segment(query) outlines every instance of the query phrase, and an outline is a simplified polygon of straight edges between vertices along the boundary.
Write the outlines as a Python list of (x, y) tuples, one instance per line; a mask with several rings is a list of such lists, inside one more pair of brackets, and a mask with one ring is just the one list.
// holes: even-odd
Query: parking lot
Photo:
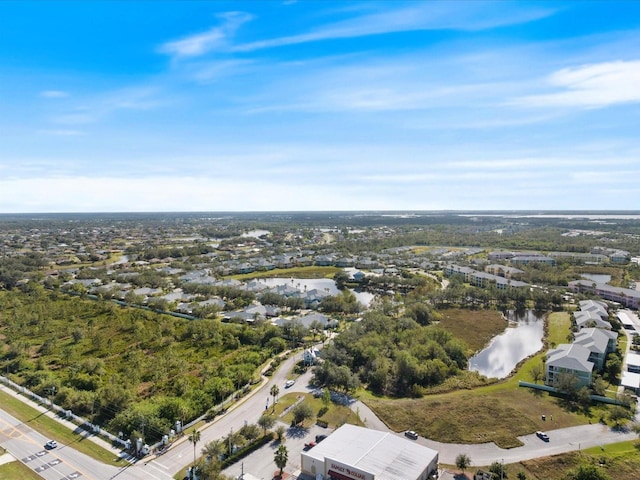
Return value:
[[(266, 480), (271, 480), (274, 472), (278, 470), (274, 461), (274, 455), (279, 445), (278, 441), (274, 441), (255, 451), (240, 461), (224, 470), (224, 474), (237, 478), (242, 472), (251, 474), (258, 478)], [(316, 435), (327, 435), (331, 433), (332, 429), (324, 428), (314, 425), (307, 429), (295, 428), (288, 428), (286, 435), (285, 445), (288, 450), (288, 462), (284, 471), (291, 474), (301, 469), (301, 461), (300, 454), (305, 448), (305, 444), (315, 440)]]

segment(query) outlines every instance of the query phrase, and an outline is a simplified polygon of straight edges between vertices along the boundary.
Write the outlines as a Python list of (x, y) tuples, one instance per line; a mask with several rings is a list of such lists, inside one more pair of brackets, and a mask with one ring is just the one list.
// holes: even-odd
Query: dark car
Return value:
[(546, 442), (550, 441), (549, 440), (549, 436), (546, 433), (541, 431), (537, 431), (536, 433), (537, 437)]
[(413, 431), (409, 430), (411, 431), (407, 431), (403, 434), (407, 437), (413, 440), (417, 440), (418, 438), (418, 434), (414, 431)]
[(316, 443), (318, 443), (322, 441), (327, 438), (327, 435), (321, 434), (320, 435), (316, 435), (315, 439)]

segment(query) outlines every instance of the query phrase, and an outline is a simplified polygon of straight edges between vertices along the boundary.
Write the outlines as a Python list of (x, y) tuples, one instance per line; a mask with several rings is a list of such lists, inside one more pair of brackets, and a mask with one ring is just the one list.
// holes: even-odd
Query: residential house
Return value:
[(607, 300), (619, 303), (627, 308), (639, 309), (640, 305), (640, 291), (624, 288), (616, 287), (609, 285), (586, 280), (576, 280), (569, 283), (569, 287), (572, 291), (580, 293), (589, 293), (597, 295)]
[(597, 313), (593, 311), (581, 311), (583, 310), (574, 312), (574, 320), (579, 330), (589, 327), (594, 327), (611, 330), (612, 326), (607, 320), (603, 320), (601, 316)]
[(517, 268), (498, 264), (491, 264), (484, 267), (484, 271), (490, 274), (503, 277), (509, 279), (516, 278), (525, 272)]
[(577, 387), (587, 386), (591, 384), (592, 375), (594, 363), (589, 361), (590, 351), (585, 346), (574, 344), (561, 344), (555, 349), (549, 350), (546, 355), (546, 360), (545, 367), (546, 371), (545, 384), (551, 386), (557, 386), (560, 376), (565, 373), (574, 374), (578, 382)]
[(556, 264), (556, 260), (554, 258), (541, 255), (524, 255), (522, 256), (517, 256), (510, 259), (510, 261), (514, 264), (522, 265), (526, 265), (530, 263), (542, 263), (554, 266)]
[(603, 370), (607, 355), (615, 351), (618, 333), (600, 328), (584, 328), (574, 336), (573, 344), (581, 345), (588, 349), (590, 353), (588, 360), (592, 362), (597, 370)]

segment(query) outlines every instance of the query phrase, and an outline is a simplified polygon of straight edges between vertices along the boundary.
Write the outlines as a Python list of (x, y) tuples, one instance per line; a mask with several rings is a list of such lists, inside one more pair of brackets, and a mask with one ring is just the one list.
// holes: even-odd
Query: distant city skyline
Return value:
[(640, 2), (625, 1), (598, 2), (368, 1), (263, 1), (182, 1), (0, 2), (0, 213), (47, 212), (475, 210), (639, 210), (640, 201)]

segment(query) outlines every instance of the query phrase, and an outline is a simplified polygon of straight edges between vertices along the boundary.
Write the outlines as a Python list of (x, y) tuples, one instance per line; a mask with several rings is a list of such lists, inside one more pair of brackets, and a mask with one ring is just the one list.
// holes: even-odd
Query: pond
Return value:
[(586, 279), (591, 280), (596, 283), (599, 284), (605, 284), (610, 282), (611, 280), (611, 275), (603, 274), (596, 274), (584, 273), (580, 275)]
[(266, 230), (256, 229), (257, 230), (252, 230), (245, 233), (241, 234), (241, 237), (245, 237), (246, 238), (250, 237), (255, 238), (259, 238), (265, 235), (270, 235), (268, 234), (272, 233)]
[[(339, 291), (333, 279), (326, 278), (314, 279), (288, 278), (261, 278), (260, 281), (263, 282), (269, 286), (289, 285), (301, 291), (306, 291), (316, 289), (325, 291), (331, 295), (337, 295)], [(357, 291), (349, 289), (355, 296), (356, 300), (366, 307), (368, 307), (373, 299), (375, 295), (368, 292)]]
[(517, 314), (513, 311), (508, 311), (506, 315), (509, 321), (509, 326), (504, 332), (493, 339), (488, 347), (483, 350), (469, 360), (469, 370), (476, 371), (489, 378), (504, 378), (508, 376), (520, 361), (539, 351), (543, 347), (544, 323), (544, 318), (535, 314), (531, 309)]

